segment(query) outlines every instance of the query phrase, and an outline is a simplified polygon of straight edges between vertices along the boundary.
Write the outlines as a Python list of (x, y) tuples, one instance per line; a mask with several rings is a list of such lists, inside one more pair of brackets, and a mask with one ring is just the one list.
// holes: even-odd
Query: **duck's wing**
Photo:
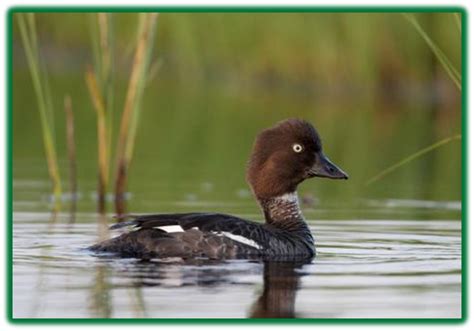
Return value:
[(180, 213), (176, 214), (161, 214), (139, 215), (127, 215), (128, 220), (117, 223), (111, 226), (110, 229), (113, 230), (125, 227), (130, 226), (136, 229), (159, 229), (168, 232), (180, 232), (195, 229), (205, 232), (231, 232), (237, 235), (251, 235), (251, 233), (262, 226), (258, 223), (246, 220), (232, 215), (217, 213)]
[[(224, 214), (210, 213), (174, 213), (172, 214), (156, 214), (134, 215), (133, 214), (125, 215), (119, 217), (120, 220), (121, 221), (109, 227), (113, 230), (121, 228), (128, 226), (132, 226), (136, 228), (153, 228), (161, 226), (179, 225), (181, 223), (188, 223), (193, 220), (211, 219), (216, 215), (222, 215)], [(229, 215), (225, 216), (233, 217)]]
[[(132, 231), (92, 247), (93, 250), (102, 251), (126, 252), (129, 256), (138, 254), (128, 254), (133, 251), (154, 251), (160, 256), (169, 255), (182, 256), (188, 254), (194, 255), (203, 252), (205, 256), (214, 257), (222, 256), (233, 257), (244, 255), (260, 254), (267, 246), (268, 231), (261, 224), (230, 215), (215, 213), (184, 213), (182, 214), (165, 214), (143, 215), (139, 216), (129, 215), (128, 220), (112, 225), (110, 229), (119, 229), (127, 226), (132, 227)], [(152, 246), (152, 248), (142, 248)]]

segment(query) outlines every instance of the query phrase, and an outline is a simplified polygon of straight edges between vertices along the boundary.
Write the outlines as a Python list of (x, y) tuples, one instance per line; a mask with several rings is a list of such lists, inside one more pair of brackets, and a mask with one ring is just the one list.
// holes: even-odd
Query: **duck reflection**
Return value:
[(257, 299), (249, 305), (248, 318), (292, 318), (297, 317), (295, 311), (295, 301), (301, 277), (303, 276), (302, 267), (311, 261), (295, 262), (227, 261), (227, 262), (212, 260), (163, 261), (149, 260), (145, 261), (133, 259), (116, 264), (117, 260), (105, 258), (107, 266), (112, 266), (116, 275), (118, 270), (121, 278), (130, 280), (134, 289), (141, 289), (145, 287), (154, 287), (158, 286), (163, 288), (184, 287), (195, 287), (211, 289), (216, 289), (221, 286), (244, 285), (254, 286), (255, 281), (248, 277), (261, 275), (263, 270), (263, 287)]
[(254, 318), (295, 318), (295, 306), (296, 294), (299, 286), (301, 275), (298, 271), (305, 263), (284, 262), (264, 262), (263, 287), (263, 291), (257, 300), (253, 305), (249, 317)]

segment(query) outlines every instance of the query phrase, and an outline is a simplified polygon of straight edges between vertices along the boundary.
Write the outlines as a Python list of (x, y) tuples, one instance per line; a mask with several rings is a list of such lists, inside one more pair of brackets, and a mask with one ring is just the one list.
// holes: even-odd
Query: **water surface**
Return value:
[(256, 261), (213, 261), (199, 260), (183, 262), (175, 259), (143, 261), (136, 259), (119, 259), (108, 256), (94, 256), (84, 248), (97, 240), (97, 225), (90, 221), (98, 218), (95, 214), (79, 213), (75, 224), (68, 224), (70, 214), (57, 214), (52, 224), (51, 214), (44, 212), (14, 212), (13, 312), (15, 317), (140, 317), (167, 318), (202, 317), (277, 317), (332, 318), (368, 317), (383, 318), (416, 317), (427, 318), (460, 317), (461, 301), (461, 229), (459, 221), (447, 220), (397, 220), (383, 219), (359, 220), (310, 220), (309, 224), (317, 240), (317, 258), (308, 264), (263, 263)]

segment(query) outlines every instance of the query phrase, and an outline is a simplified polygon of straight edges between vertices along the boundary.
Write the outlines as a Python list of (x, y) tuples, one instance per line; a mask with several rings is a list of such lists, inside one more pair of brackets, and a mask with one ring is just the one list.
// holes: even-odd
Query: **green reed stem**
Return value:
[[(460, 74), (449, 59), (423, 29), (417, 20), (414, 14), (405, 13), (404, 15), (407, 20), (412, 24), (428, 45), (442, 65), (452, 80), (461, 92), (462, 89), (461, 82), (461, 76)], [(385, 169), (371, 178), (366, 183), (367, 186), (381, 179), (390, 173), (409, 162), (437, 148), (454, 140), (461, 139), (461, 134), (446, 138), (412, 154), (391, 166)]]
[(458, 13), (453, 13), (453, 16), (457, 27), (459, 32), (462, 32), (462, 30), (461, 15)]
[(139, 14), (138, 35), (129, 83), (124, 108), (122, 115), (117, 148), (117, 164), (116, 185), (115, 189), (116, 195), (116, 211), (120, 216), (124, 211), (124, 205), (123, 196), (125, 192), (128, 169), (132, 158), (136, 135), (138, 125), (141, 111), (141, 101), (146, 84), (153, 47), (156, 24), (158, 13), (148, 13), (146, 14)]
[(99, 13), (93, 16), (91, 27), (98, 27), (91, 31), (92, 42), (95, 66), (95, 71), (88, 69), (86, 73), (86, 81), (93, 104), (96, 111), (97, 117), (98, 155), (98, 212), (105, 212), (105, 197), (107, 190), (110, 175), (111, 157), (113, 125), (113, 100), (114, 96), (113, 81), (113, 39), (112, 14), (108, 13)]
[[(125, 154), (128, 165), (132, 159), (138, 125), (141, 113), (141, 104), (143, 93), (148, 81), (148, 78), (152, 73), (150, 66), (152, 55), (155, 32), (156, 20), (158, 14), (149, 14), (147, 19), (143, 17), (144, 24), (143, 31), (144, 31), (139, 40), (140, 48), (144, 49), (142, 59), (138, 59), (135, 56), (134, 66), (132, 70), (132, 77), (135, 72), (137, 77), (136, 84), (131, 82), (130, 87), (136, 91), (133, 103), (130, 99), (131, 106), (132, 108), (128, 134)], [(127, 108), (127, 102), (125, 106)]]
[(108, 13), (98, 13), (97, 15), (100, 38), (100, 47), (101, 63), (100, 67), (101, 87), (102, 93), (104, 97), (106, 116), (107, 143), (106, 147), (108, 164), (110, 168), (110, 159), (112, 147), (111, 142), (112, 142), (113, 126), (114, 100), (114, 77), (113, 73), (114, 53), (113, 25), (112, 14)]
[(99, 212), (105, 212), (105, 198), (107, 183), (109, 175), (109, 164), (107, 148), (108, 143), (107, 140), (106, 116), (104, 102), (98, 86), (97, 80), (95, 75), (90, 68), (86, 72), (86, 83), (96, 112), (97, 118), (98, 156), (98, 189), (99, 207), (98, 205)]
[(383, 170), (376, 175), (369, 179), (364, 185), (370, 185), (375, 182), (381, 179), (395, 170), (404, 165), (425, 154), (450, 142), (456, 140), (460, 140), (462, 136), (458, 134), (453, 136), (446, 138), (420, 150), (404, 158), (398, 162), (391, 166)]
[(74, 223), (75, 219), (76, 206), (77, 202), (77, 163), (75, 141), (75, 136), (74, 129), (75, 125), (74, 120), (71, 97), (67, 94), (64, 99), (64, 108), (66, 115), (66, 125), (67, 141), (67, 145), (69, 164), (69, 189), (71, 197), (70, 206), (70, 223)]
[(453, 81), (460, 91), (462, 90), (461, 81), (461, 75), (449, 59), (444, 53), (423, 29), (416, 18), (414, 14), (405, 13), (404, 15), (406, 19), (410, 22), (425, 41), (438, 59), (445, 70), (448, 74), (452, 81)]
[(17, 20), (25, 52), (28, 65), (32, 79), (33, 87), (36, 95), (42, 130), (43, 141), (45, 149), (49, 175), (53, 186), (53, 193), (55, 200), (55, 209), (59, 209), (60, 205), (60, 199), (62, 190), (56, 151), (54, 140), (54, 128), (52, 104), (49, 87), (46, 85), (45, 76), (41, 73), (46, 71), (41, 69), (40, 58), (37, 37), (36, 25), (34, 18), (34, 14), (17, 14)]

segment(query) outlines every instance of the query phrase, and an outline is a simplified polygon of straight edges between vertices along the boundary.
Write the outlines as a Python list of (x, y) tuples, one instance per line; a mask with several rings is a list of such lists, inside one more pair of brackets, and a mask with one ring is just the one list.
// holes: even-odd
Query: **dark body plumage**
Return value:
[[(257, 258), (276, 260), (308, 259), (315, 254), (313, 238), (308, 228), (300, 232), (291, 233), (267, 224), (261, 224), (245, 220), (231, 215), (211, 213), (187, 213), (183, 214), (163, 214), (139, 216), (131, 221), (116, 224), (113, 228), (125, 226), (134, 226), (136, 230), (121, 235), (117, 237), (92, 246), (91, 250), (116, 253), (123, 257), (140, 257), (144, 258), (163, 257), (204, 257), (216, 259)], [(159, 228), (173, 225), (181, 227), (183, 231), (169, 233)], [(241, 238), (252, 238), (247, 241)]]
[(336, 179), (347, 179), (347, 175), (324, 156), (320, 139), (312, 125), (305, 121), (293, 119), (278, 123), (275, 127), (262, 131), (257, 137), (250, 160), (247, 175), (247, 179), (263, 211), (266, 223), (262, 224), (242, 219), (231, 215), (212, 213), (161, 214), (137, 216), (113, 225), (110, 229), (116, 229), (131, 226), (133, 230), (90, 247), (95, 252), (113, 253), (123, 257), (153, 258), (158, 257), (204, 258), (219, 259), (257, 258), (265, 260), (284, 261), (307, 260), (315, 255), (314, 240), (301, 212), (296, 192), (296, 186), (305, 179), (318, 176)]

